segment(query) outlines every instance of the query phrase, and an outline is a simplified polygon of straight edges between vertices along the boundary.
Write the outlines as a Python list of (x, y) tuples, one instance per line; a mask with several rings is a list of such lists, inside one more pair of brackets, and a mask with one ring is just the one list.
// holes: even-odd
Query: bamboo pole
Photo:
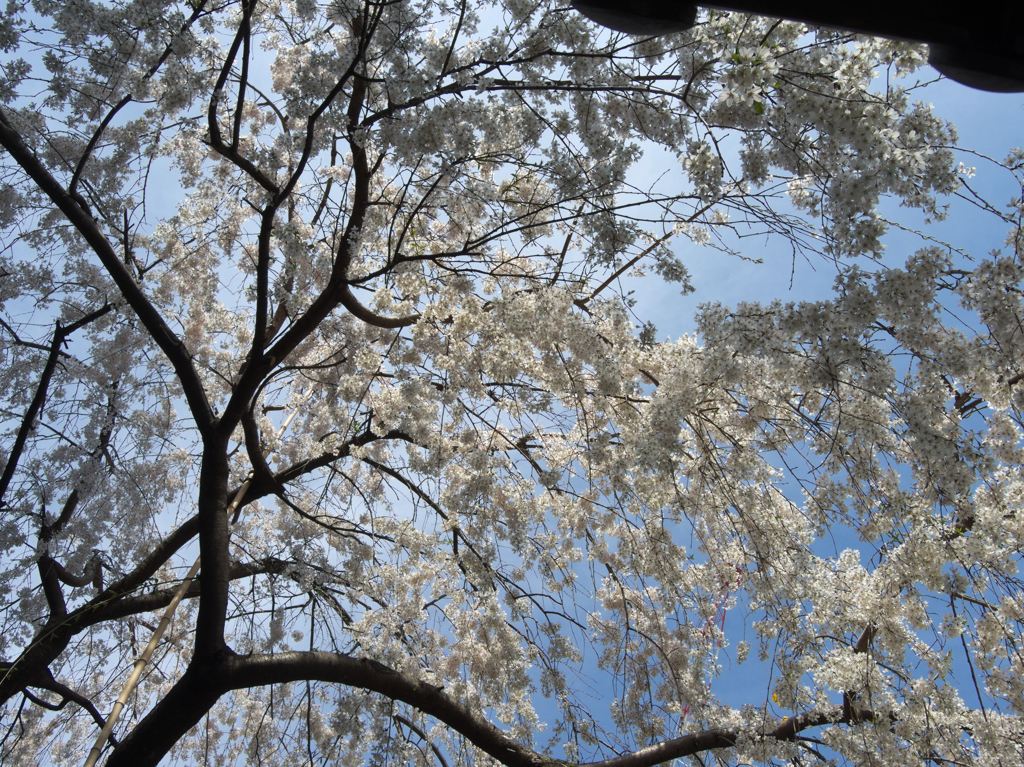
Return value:
[[(142, 653), (134, 663), (132, 670), (121, 691), (112, 710), (87, 757), (83, 767), (95, 767), (103, 749), (113, 730), (131, 694), (137, 686), (146, 667), (152, 658), (158, 645), (169, 625), (177, 608), (200, 569), (201, 559), (197, 557), (165, 610), (157, 627)], [(228, 507), (227, 514), (229, 519), (233, 518), (242, 499), (252, 484), (251, 474), (239, 488)], [(289, 414), (278, 431), (277, 436), (282, 436), (298, 412), (297, 406)], [(306, 399), (312, 394), (312, 388), (305, 397)]]
[[(134, 663), (132, 670), (121, 691), (85, 762), (83, 767), (95, 767), (104, 746), (111, 734), (131, 694), (140, 681), (143, 672), (154, 654), (159, 643), (170, 624), (176, 610), (188, 589), (200, 570), (201, 560), (198, 556), (164, 611), (159, 623), (142, 653)], [(252, 481), (250, 476), (241, 486), (229, 506), (228, 511), (230, 517), (236, 510), (241, 499), (249, 489)]]

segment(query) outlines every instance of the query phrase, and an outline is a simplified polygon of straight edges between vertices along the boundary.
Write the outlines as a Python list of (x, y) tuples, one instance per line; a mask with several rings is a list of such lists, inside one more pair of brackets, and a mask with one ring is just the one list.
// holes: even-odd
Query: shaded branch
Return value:
[(198, 488), (199, 553), (203, 576), (200, 582), (200, 595), (195, 632), (195, 656), (215, 655), (223, 651), (225, 646), (224, 629), (228, 607), (228, 593), (230, 565), (229, 546), (228, 487), (227, 435), (222, 433), (204, 442)]
[[(27, 441), (28, 436), (45, 401), (56, 366), (67, 338), (74, 332), (107, 314), (113, 307), (108, 303), (67, 326), (57, 322), (48, 352), (48, 356), (34, 396), (21, 422), (0, 480), (0, 510), (6, 506), (4, 498), (12, 480)], [(0, 132), (4, 125), (2, 112), (0, 114)]]
[[(193, 662), (182, 678), (116, 749), (107, 767), (156, 765), (169, 749), (201, 719), (223, 694), (231, 690), (309, 680), (336, 683), (379, 694), (436, 718), (506, 767), (567, 767), (570, 763), (542, 755), (513, 739), (482, 716), (446, 693), (444, 688), (393, 669), (371, 659), (318, 651), (299, 651), (243, 656), (228, 651), (214, 658)], [(843, 724), (875, 720), (872, 711), (861, 710), (856, 721), (845, 716), (842, 706), (784, 719), (773, 728), (756, 734), (717, 727), (675, 738), (609, 759), (581, 764), (577, 767), (651, 767), (676, 759), (735, 746), (741, 737), (782, 741), (796, 741), (804, 730), (830, 724)]]
[[(260, 473), (255, 474), (249, 487), (242, 495), (239, 503), (240, 507), (275, 493), (277, 489), (318, 469), (326, 467), (337, 461), (350, 456), (352, 447), (364, 446), (376, 441), (394, 439), (416, 444), (411, 436), (400, 430), (391, 430), (382, 435), (367, 430), (354, 437), (336, 449), (294, 464), (268, 477)], [(231, 491), (232, 497), (241, 490), (240, 486)]]
[[(105, 726), (106, 721), (91, 700), (57, 680), (47, 671), (48, 678), (33, 686), (53, 692), (61, 696), (61, 701), (55, 704), (34, 695), (27, 690), (23, 691), (24, 696), (37, 705), (53, 711), (60, 711), (70, 702), (76, 704), (88, 713), (101, 729)], [(118, 741), (111, 735), (111, 742), (116, 745)]]
[(21, 168), (50, 199), (88, 243), (127, 302), (155, 342), (173, 366), (192, 414), (200, 431), (206, 433), (213, 425), (215, 418), (199, 376), (192, 364), (190, 354), (182, 341), (169, 327), (160, 313), (147, 297), (121, 260), (95, 221), (70, 192), (64, 189), (25, 143), (9, 121), (5, 112), (0, 109), (0, 142)]
[(428, 745), (438, 760), (442, 767), (449, 767), (443, 753), (440, 749), (428, 736), (420, 727), (407, 718), (399, 714), (395, 714), (392, 718), (397, 723), (403, 726), (415, 734)]

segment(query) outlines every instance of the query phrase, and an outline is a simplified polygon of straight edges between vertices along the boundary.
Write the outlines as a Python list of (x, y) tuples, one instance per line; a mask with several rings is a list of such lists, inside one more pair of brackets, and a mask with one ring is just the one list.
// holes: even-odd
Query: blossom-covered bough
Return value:
[[(688, 33), (648, 41), (601, 32), (559, 4), (333, 0), (11, 2), (0, 24), (0, 263), (3, 417), (0, 760), (7, 764), (81, 764), (109, 716), (123, 683), (164, 614), (171, 618), (101, 753), (106, 764), (597, 764), (636, 767), (692, 757), (698, 763), (1019, 764), (1024, 753), (1022, 631), (1022, 206), (988, 211), (1009, 236), (1000, 253), (967, 253), (935, 243), (883, 260), (881, 199), (941, 215), (943, 195), (959, 192), (951, 127), (914, 99), (919, 49), (763, 19), (712, 13)], [(755, 259), (746, 235), (768, 235), (799, 259), (823, 256), (837, 276), (829, 299), (703, 307), (697, 336), (661, 342), (621, 280), (642, 270), (690, 288), (679, 253), (702, 242)], [(737, 668), (759, 682), (738, 699), (720, 684)], [(635, 170), (649, 156), (680, 158), (655, 174)], [(1003, 169), (1021, 176), (1019, 153)]]

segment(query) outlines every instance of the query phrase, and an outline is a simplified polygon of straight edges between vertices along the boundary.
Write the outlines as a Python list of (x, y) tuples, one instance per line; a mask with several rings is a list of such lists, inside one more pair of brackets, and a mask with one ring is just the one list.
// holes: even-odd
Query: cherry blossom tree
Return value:
[[(93, 743), (105, 764), (601, 764), (1019, 764), (1024, 756), (1021, 559), (1024, 534), (1022, 207), (983, 206), (1008, 237), (998, 253), (965, 253), (922, 234), (917, 251), (883, 253), (888, 209), (938, 220), (949, 194), (971, 195), (955, 164), (955, 131), (914, 93), (929, 76), (919, 48), (762, 18), (704, 12), (692, 31), (650, 40), (608, 33), (559, 4), (452, 0), (9, 1), (0, 24), (0, 172), (2, 385), (0, 759), (5, 764), (81, 764)], [(764, 242), (835, 270), (834, 293), (817, 301), (704, 305), (695, 336), (662, 341), (622, 282), (640, 272), (692, 289), (680, 252), (699, 245), (754, 259)], [(722, 694), (720, 681), (738, 668), (769, 672), (743, 701)], [(1004, 163), (1020, 182), (1024, 155)]]

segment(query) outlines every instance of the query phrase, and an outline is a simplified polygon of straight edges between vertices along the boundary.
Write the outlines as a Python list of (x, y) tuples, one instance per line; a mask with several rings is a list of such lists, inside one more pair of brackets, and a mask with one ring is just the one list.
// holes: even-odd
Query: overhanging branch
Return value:
[(35, 155), (9, 121), (5, 112), (0, 109), (0, 143), (28, 176), (47, 196), (89, 244), (128, 304), (174, 368), (191, 411), (201, 432), (208, 432), (215, 418), (200, 379), (192, 364), (189, 353), (181, 339), (172, 331), (156, 308), (145, 295), (94, 220), (69, 191), (64, 188)]
[[(306, 680), (333, 682), (377, 693), (409, 705), (441, 721), (465, 737), (477, 747), (508, 767), (568, 767), (570, 763), (535, 752), (507, 735), (480, 715), (447, 694), (442, 687), (409, 676), (370, 659), (323, 652), (309, 651), (269, 655), (233, 656), (226, 660), (223, 681), (225, 689), (241, 689), (264, 685)], [(777, 726), (758, 735), (722, 728), (712, 728), (672, 739), (616, 757), (596, 762), (578, 763), (578, 767), (651, 767), (684, 757), (735, 746), (739, 739), (752, 737), (778, 741), (793, 741), (806, 729), (831, 724), (848, 724), (842, 706), (831, 709), (783, 719)], [(860, 722), (873, 720), (869, 712), (861, 711)]]

